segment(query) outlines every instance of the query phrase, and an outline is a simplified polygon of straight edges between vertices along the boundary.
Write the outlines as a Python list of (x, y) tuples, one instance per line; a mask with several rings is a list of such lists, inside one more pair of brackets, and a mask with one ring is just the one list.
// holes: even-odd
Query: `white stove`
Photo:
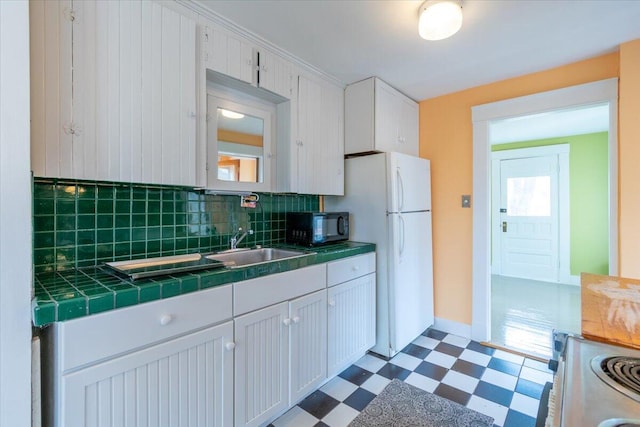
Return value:
[(588, 340), (578, 337), (561, 334), (561, 338), (567, 337), (564, 347), (561, 342), (555, 348), (559, 350), (558, 367), (549, 399), (549, 411), (545, 426), (554, 427), (640, 427), (640, 350)]

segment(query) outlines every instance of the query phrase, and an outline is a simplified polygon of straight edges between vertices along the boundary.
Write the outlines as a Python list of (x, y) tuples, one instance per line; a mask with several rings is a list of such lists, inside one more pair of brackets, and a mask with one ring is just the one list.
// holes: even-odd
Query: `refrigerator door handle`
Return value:
[(400, 242), (399, 253), (400, 263), (404, 252), (405, 242), (405, 223), (403, 218), (402, 215), (398, 215), (399, 220), (400, 224)]
[(404, 201), (404, 189), (401, 172), (400, 171), (400, 167), (397, 167), (396, 171), (397, 175), (398, 199), (398, 212), (402, 212), (403, 211)]

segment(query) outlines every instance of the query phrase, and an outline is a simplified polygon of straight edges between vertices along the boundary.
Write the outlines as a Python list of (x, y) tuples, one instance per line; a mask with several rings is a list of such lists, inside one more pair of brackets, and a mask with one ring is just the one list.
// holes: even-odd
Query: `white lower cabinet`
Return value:
[(235, 319), (235, 426), (259, 426), (263, 425), (313, 391), (326, 379), (326, 290), (321, 290), (311, 294), (249, 313)]
[(44, 425), (60, 427), (104, 427), (108, 426), (147, 427), (174, 427), (265, 426), (367, 352), (375, 343), (375, 253), (369, 253), (323, 264), (319, 264), (175, 297), (54, 324), (43, 333), (43, 374), (46, 379), (43, 403)]
[(43, 410), (45, 427), (105, 427), (109, 426), (142, 427), (199, 427), (228, 426), (233, 424), (233, 350), (232, 293), (232, 285), (226, 285), (201, 291), (63, 322), (54, 323), (43, 332), (43, 367), (44, 381)]
[(375, 332), (376, 328), (376, 296), (376, 262), (375, 253), (368, 253), (331, 262), (327, 266), (328, 296), (328, 378), (336, 375), (364, 355), (376, 342)]
[(361, 357), (368, 350), (375, 345), (375, 273), (329, 288), (328, 294), (328, 376), (336, 375)]
[(296, 299), (290, 303), (291, 322), (290, 327), (290, 356), (291, 360), (290, 401), (291, 406), (316, 389), (318, 385), (327, 378), (327, 293), (325, 289), (312, 294)]
[(104, 427), (111, 426), (188, 426), (228, 426), (232, 424), (233, 364), (232, 353), (225, 346), (233, 339), (233, 322), (229, 322), (197, 332), (71, 373), (63, 376), (61, 386), (62, 399), (64, 403), (63, 414), (59, 425), (68, 426)]
[(235, 365), (235, 426), (260, 426), (273, 415), (283, 411), (288, 406), (289, 358), (288, 348), (289, 344), (288, 330), (284, 324), (285, 319), (288, 319), (288, 304), (285, 302), (235, 318)]

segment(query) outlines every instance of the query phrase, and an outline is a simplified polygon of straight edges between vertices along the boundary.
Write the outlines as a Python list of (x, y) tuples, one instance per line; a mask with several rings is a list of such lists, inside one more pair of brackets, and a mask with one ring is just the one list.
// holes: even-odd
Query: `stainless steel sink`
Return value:
[(275, 261), (300, 257), (305, 256), (311, 253), (293, 250), (273, 248), (260, 248), (254, 249), (236, 250), (208, 255), (207, 254), (206, 258), (217, 261), (223, 262), (226, 267), (233, 268), (238, 268)]

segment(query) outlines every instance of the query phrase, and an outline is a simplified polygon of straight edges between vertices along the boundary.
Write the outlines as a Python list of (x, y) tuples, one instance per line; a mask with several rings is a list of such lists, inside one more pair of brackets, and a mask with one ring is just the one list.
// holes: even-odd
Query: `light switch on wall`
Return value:
[(462, 195), (462, 201), (461, 206), (464, 208), (470, 208), (471, 206), (471, 196), (469, 195)]

